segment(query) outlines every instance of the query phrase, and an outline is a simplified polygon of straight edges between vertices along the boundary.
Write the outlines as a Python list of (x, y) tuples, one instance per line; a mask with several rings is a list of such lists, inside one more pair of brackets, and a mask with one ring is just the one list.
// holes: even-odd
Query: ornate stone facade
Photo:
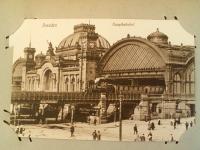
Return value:
[(58, 46), (54, 49), (50, 41), (46, 54), (40, 53), (35, 56), (36, 50), (30, 46), (24, 49), (25, 57), (17, 60), (13, 66), (13, 73), (12, 82), (13, 92), (19, 91), (26, 92), (51, 92), (60, 93), (64, 92), (70, 93), (98, 91), (97, 87), (104, 85), (110, 85), (113, 89), (111, 93), (107, 93), (103, 101), (104, 106), (103, 111), (110, 110), (113, 105), (113, 101), (107, 104), (106, 99), (109, 99), (109, 94), (117, 95), (120, 93), (124, 95), (131, 94), (140, 95), (136, 100), (132, 99), (131, 106), (125, 105), (125, 115), (130, 117), (132, 113), (134, 118), (142, 120), (150, 118), (168, 118), (178, 116), (184, 117), (195, 114), (194, 94), (195, 90), (194, 86), (195, 82), (194, 71), (194, 46), (172, 45), (168, 40), (168, 36), (158, 30), (151, 34), (147, 38), (134, 37), (128, 36), (118, 41), (110, 47), (109, 42), (104, 38), (95, 32), (95, 25), (79, 24), (74, 27), (74, 33), (63, 39)]
[(86, 91), (89, 85), (90, 81), (94, 81), (97, 76), (96, 74), (97, 62), (110, 46), (107, 40), (95, 32), (95, 25), (82, 24), (74, 26), (74, 33), (68, 36), (62, 40), (56, 49), (54, 55), (54, 50), (52, 45), (50, 41), (46, 55), (41, 53), (34, 56), (36, 50), (29, 46), (24, 49), (25, 58), (19, 58), (15, 63), (13, 69), (13, 87), (18, 87), (12, 90), (31, 91), (38, 91), (61, 92), (75, 92)]

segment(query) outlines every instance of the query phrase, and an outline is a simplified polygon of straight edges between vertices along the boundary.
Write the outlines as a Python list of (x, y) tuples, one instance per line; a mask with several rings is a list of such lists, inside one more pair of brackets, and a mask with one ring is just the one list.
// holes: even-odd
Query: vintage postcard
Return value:
[(194, 36), (185, 31), (177, 20), (147, 20), (125, 19), (26, 19), (21, 26), (10, 38), (10, 46), (14, 48), (12, 78), (11, 111), (10, 122), (12, 127), (19, 136), (30, 137), (81, 140), (125, 141), (140, 142), (165, 141), (179, 141), (180, 137), (190, 128), (195, 127), (195, 66), (194, 62), (195, 56)]

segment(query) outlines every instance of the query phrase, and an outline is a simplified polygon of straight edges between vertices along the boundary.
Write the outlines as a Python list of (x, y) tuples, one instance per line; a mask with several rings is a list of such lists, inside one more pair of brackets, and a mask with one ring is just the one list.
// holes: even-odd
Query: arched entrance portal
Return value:
[(43, 90), (46, 91), (52, 91), (53, 89), (53, 85), (52, 72), (51, 70), (47, 70), (44, 75), (43, 82)]

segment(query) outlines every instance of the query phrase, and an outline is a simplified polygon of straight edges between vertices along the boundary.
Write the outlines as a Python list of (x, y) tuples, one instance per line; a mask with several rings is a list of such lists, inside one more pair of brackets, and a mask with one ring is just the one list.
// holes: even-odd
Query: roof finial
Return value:
[(30, 32), (29, 39), (29, 48), (31, 48), (31, 34)]
[(181, 48), (183, 45), (183, 43), (181, 43)]

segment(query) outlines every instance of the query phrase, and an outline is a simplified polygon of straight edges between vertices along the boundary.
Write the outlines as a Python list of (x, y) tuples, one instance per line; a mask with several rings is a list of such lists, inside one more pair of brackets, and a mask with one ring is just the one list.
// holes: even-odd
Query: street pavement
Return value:
[[(51, 138), (56, 139), (87, 140), (93, 140), (92, 134), (94, 130), (102, 132), (101, 133), (101, 140), (110, 141), (119, 141), (119, 122), (102, 124), (97, 124), (97, 125), (85, 123), (77, 122), (75, 123), (74, 124), (75, 130), (74, 135), (75, 136), (71, 137), (70, 130), (70, 123), (54, 124), (47, 124), (39, 125), (41, 124), (33, 125), (23, 125), (23, 128), (25, 128), (24, 134), (19, 136), (21, 136), (28, 137), (29, 135), (33, 138)], [(194, 117), (189, 117), (191, 118), (181, 118), (181, 124), (177, 126), (175, 130), (174, 127), (170, 125), (170, 122), (175, 120), (169, 119), (160, 119), (161, 121), (161, 125), (158, 125), (158, 120), (153, 120), (150, 122), (154, 122), (155, 126), (155, 130), (151, 130), (152, 136), (153, 141), (170, 141), (171, 139), (171, 133), (173, 136), (175, 141), (179, 141), (180, 137), (186, 132), (185, 122), (187, 121), (189, 124), (192, 120), (194, 127)], [(122, 141), (134, 141), (136, 136), (133, 129), (134, 125), (137, 124), (138, 132), (138, 133), (140, 137), (143, 133), (145, 135), (146, 139), (147, 142), (148, 140), (148, 135), (150, 131), (149, 129), (148, 131), (148, 122), (143, 121), (129, 120), (123, 120), (122, 123)], [(188, 130), (190, 130), (190, 125)]]

